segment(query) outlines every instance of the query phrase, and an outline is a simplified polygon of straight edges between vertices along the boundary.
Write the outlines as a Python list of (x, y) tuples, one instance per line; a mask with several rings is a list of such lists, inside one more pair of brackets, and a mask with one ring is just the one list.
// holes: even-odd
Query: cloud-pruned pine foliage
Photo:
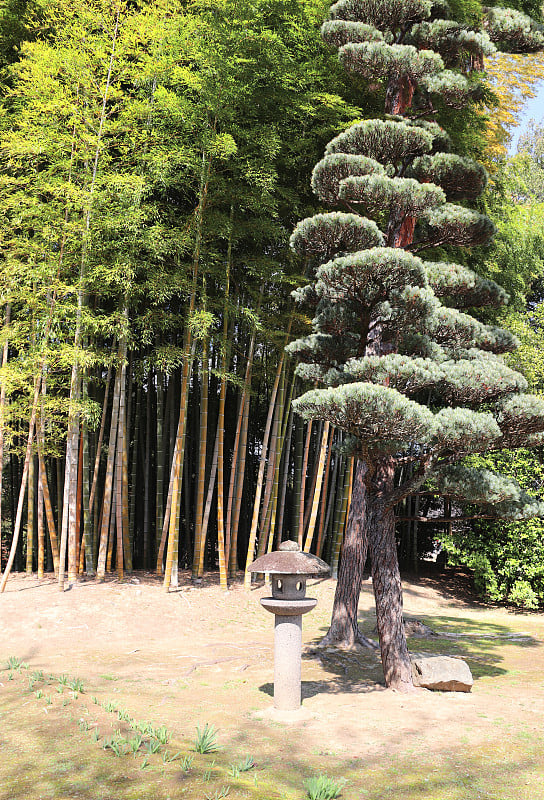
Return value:
[(294, 295), (314, 309), (313, 333), (290, 344), (287, 350), (299, 360), (298, 375), (316, 386), (293, 402), (295, 411), (308, 419), (324, 419), (348, 433), (351, 451), (368, 462), (370, 475), (380, 459), (407, 462), (461, 500), (465, 481), (467, 502), (492, 505), (504, 514), (540, 513), (540, 506), (526, 497), (508, 478), (501, 495), (501, 477), (486, 475), (476, 490), (470, 470), (458, 465), (465, 456), (513, 446), (530, 436), (536, 442), (544, 430), (544, 401), (526, 394), (527, 381), (503, 362), (503, 354), (515, 349), (518, 341), (508, 331), (482, 323), (469, 313), (472, 308), (505, 304), (509, 296), (500, 286), (461, 265), (433, 259), (433, 250), (444, 245), (462, 247), (488, 244), (496, 230), (490, 219), (467, 205), (481, 194), (488, 180), (482, 165), (452, 152), (449, 137), (435, 120), (435, 102), (456, 108), (481, 96), (483, 59), (500, 48), (522, 53), (542, 46), (544, 39), (531, 19), (513, 9), (485, 8), (480, 28), (452, 17), (446, 4), (434, 4), (427, 0), (341, 0), (333, 5), (321, 32), (327, 44), (338, 48), (340, 63), (359, 80), (384, 90), (384, 118), (358, 121), (331, 141), (312, 175), (312, 188), (320, 201), (338, 211), (318, 214), (299, 223), (291, 239), (292, 248), (309, 261), (315, 280)]

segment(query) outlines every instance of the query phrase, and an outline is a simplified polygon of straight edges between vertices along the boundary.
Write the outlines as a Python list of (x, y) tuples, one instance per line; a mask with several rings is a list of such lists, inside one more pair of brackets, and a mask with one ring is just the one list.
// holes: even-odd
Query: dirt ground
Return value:
[[(409, 639), (410, 651), (460, 656), (469, 662), (475, 681), (472, 694), (419, 692), (408, 696), (385, 690), (378, 656), (370, 651), (345, 652), (315, 647), (327, 629), (336, 582), (310, 582), (308, 594), (319, 599), (315, 610), (304, 617), (303, 704), (310, 718), (288, 727), (257, 715), (272, 705), (273, 619), (258, 603), (269, 591), (264, 585), (245, 592), (239, 582), (226, 592), (220, 589), (214, 576), (208, 576), (195, 588), (183, 573), (180, 588), (165, 595), (159, 578), (146, 573), (134, 574), (121, 583), (111, 577), (103, 584), (83, 580), (62, 595), (53, 580), (13, 574), (0, 601), (0, 670), (12, 655), (47, 674), (77, 676), (86, 688), (76, 701), (104, 705), (109, 701), (129, 711), (132, 717), (168, 727), (185, 753), (190, 751), (197, 725), (214, 724), (222, 749), (216, 763), (225, 765), (250, 754), (270, 780), (265, 788), (231, 787), (230, 797), (303, 798), (303, 781), (318, 771), (347, 780), (342, 798), (377, 800), (384, 798), (445, 799), (544, 800), (544, 614), (521, 614), (476, 603), (463, 576), (451, 572), (440, 578), (421, 578), (403, 583), (406, 616), (420, 619), (439, 633), (438, 637)], [(39, 767), (42, 772), (55, 763), (55, 749), (45, 756), (41, 745), (32, 744), (32, 726), (42, 726), (55, 715), (36, 711), (20, 673), (8, 681), (6, 671), (0, 672), (0, 800), (16, 800), (20, 797), (141, 797), (158, 797), (219, 798), (202, 785), (172, 782), (172, 769), (165, 784), (159, 774), (132, 791), (111, 788), (73, 790), (70, 777), (32, 789), (33, 745), (49, 760)], [(371, 582), (365, 581), (359, 610), (363, 629), (370, 636), (375, 623)], [(80, 730), (73, 725), (64, 732), (79, 747)], [(54, 730), (43, 729), (43, 736), (55, 737)]]

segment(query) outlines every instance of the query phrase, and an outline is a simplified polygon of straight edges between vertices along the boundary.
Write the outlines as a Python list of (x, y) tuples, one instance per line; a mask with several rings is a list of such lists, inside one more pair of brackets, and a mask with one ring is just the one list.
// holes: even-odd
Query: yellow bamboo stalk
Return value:
[(299, 507), (298, 536), (298, 543), (301, 550), (303, 545), (304, 527), (305, 493), (308, 462), (313, 421), (311, 418), (307, 424), (307, 430), (305, 442), (301, 478), (301, 491)]
[(38, 579), (44, 578), (44, 553), (45, 549), (43, 513), (43, 491), (41, 481), (38, 479), (37, 490), (37, 532), (38, 554), (37, 573)]
[(102, 515), (100, 529), (100, 537), (97, 570), (97, 577), (99, 581), (103, 581), (105, 577), (108, 545), (108, 537), (110, 525), (110, 519), (112, 500), (115, 454), (118, 425), (120, 386), (120, 366), (115, 377), (110, 426), (110, 431), (102, 509)]
[[(176, 439), (177, 451), (173, 461), (173, 472), (170, 483), (172, 490), (168, 532), (168, 545), (163, 585), (165, 592), (169, 591), (171, 580), (174, 557), (177, 565), (178, 545), (179, 541), (178, 514), (180, 505), (184, 455), (190, 371), (194, 354), (190, 321), (195, 308), (204, 212), (206, 205), (212, 158), (203, 150), (202, 157), (201, 177), (199, 195), (199, 201), (196, 211), (196, 230), (195, 245), (193, 253), (193, 267), (191, 292), (189, 301), (188, 320), (185, 335), (179, 419)], [(162, 568), (162, 555), (164, 548), (161, 540), (161, 546), (157, 563), (158, 571)]]
[(184, 356), (182, 376), (180, 408), (177, 437), (176, 438), (177, 449), (175, 461), (174, 479), (172, 485), (172, 496), (169, 523), (168, 538), (168, 545), (163, 585), (164, 590), (168, 592), (171, 583), (174, 560), (177, 562), (179, 538), (178, 517), (181, 498), (181, 487), (183, 475), (188, 398), (189, 376), (192, 357), (192, 337), (189, 327), (186, 333), (186, 344), (184, 350)]
[(284, 358), (284, 353), (281, 354), (272, 390), (268, 413), (263, 438), (254, 504), (253, 513), (247, 552), (244, 579), (244, 588), (248, 591), (251, 587), (251, 574), (248, 569), (254, 558), (255, 545), (256, 541), (260, 506), (265, 468), (267, 459), (268, 445), (276, 401), (276, 397), (283, 368)]
[[(2, 491), (3, 469), (5, 454), (5, 412), (6, 390), (5, 380), (1, 380), (0, 383), (0, 575), (1, 573), (2, 533)], [(9, 346), (9, 341), (7, 335), (2, 350), (2, 368), (6, 365), (8, 360)], [(3, 328), (7, 329), (9, 325), (11, 316), (11, 307), (9, 303), (6, 306), (6, 314)]]
[(89, 513), (92, 513), (96, 491), (101, 457), (103, 438), (104, 434), (109, 396), (109, 389), (111, 380), (112, 368), (110, 363), (107, 375), (99, 434), (97, 443), (92, 483), (89, 500)]
[(339, 484), (340, 492), (336, 499), (336, 507), (333, 530), (333, 537), (330, 562), (332, 577), (337, 577), (339, 557), (343, 538), (344, 524), (347, 511), (347, 507), (350, 477), (348, 467), (347, 459), (345, 459), (341, 469)]
[(334, 434), (334, 428), (330, 427), (329, 438), (327, 452), (327, 460), (325, 468), (324, 480), (322, 492), (319, 516), (320, 521), (316, 546), (316, 554), (321, 557), (325, 527), (326, 509), (327, 498), (330, 473), (330, 468), (332, 452), (332, 445)]
[[(8, 559), (0, 585), (0, 594), (4, 591), (14, 560), (20, 532), (23, 509), (24, 499), (26, 491), (29, 464), (32, 452), (32, 448), (36, 418), (45, 362), (45, 356), (43, 356), (38, 373), (34, 381), (34, 386), (33, 399), (26, 450), (15, 521), (11, 547)], [(45, 334), (45, 341), (47, 341), (51, 318), (49, 319)]]
[(34, 489), (34, 454), (32, 454), (29, 464), (28, 475), (28, 489), (27, 512), (27, 542), (26, 565), (26, 573), (31, 575), (33, 564), (33, 548), (34, 526), (34, 500), (35, 496)]
[(207, 532), (213, 496), (217, 472), (218, 448), (218, 430), (216, 434), (210, 475), (206, 503), (203, 516), (202, 531), (198, 564), (198, 573), (197, 577), (201, 578), (203, 574), (205, 548)]
[(45, 507), (47, 525), (49, 534), (55, 575), (58, 575), (59, 558), (58, 545), (55, 525), (53, 512), (47, 480), (47, 476), (41, 450), (40, 438), (38, 436), (38, 449), (39, 477), (42, 489), (42, 493)]
[(313, 498), (310, 518), (304, 548), (304, 552), (309, 553), (312, 545), (313, 538), (317, 517), (323, 481), (325, 460), (329, 435), (330, 422), (326, 421), (323, 427), (320, 451), (319, 460), (317, 470), (317, 478)]
[(203, 339), (201, 379), (200, 414), (199, 454), (195, 519), (195, 535), (192, 572), (192, 579), (197, 578), (199, 569), (199, 556), (201, 548), (205, 485), (207, 445), (208, 411), (209, 352), (208, 347), (208, 336)]

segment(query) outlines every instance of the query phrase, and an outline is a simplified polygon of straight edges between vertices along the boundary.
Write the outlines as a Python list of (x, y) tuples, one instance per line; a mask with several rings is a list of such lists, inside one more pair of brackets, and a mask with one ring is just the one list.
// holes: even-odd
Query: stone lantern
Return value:
[(257, 558), (249, 567), (251, 573), (269, 573), (272, 581), (272, 597), (261, 598), (261, 603), (264, 608), (275, 615), (274, 693), (274, 708), (279, 711), (297, 711), (301, 704), (301, 659), (302, 637), (302, 615), (312, 610), (317, 603), (317, 599), (306, 597), (306, 582), (309, 577), (329, 575), (329, 566), (317, 556), (301, 552), (298, 544), (292, 540), (281, 543), (278, 550)]

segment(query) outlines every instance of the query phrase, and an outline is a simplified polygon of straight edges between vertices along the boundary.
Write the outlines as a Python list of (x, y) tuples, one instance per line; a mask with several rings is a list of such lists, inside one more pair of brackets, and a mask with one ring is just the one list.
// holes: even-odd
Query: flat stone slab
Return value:
[(413, 682), (415, 686), (437, 691), (471, 692), (473, 684), (473, 678), (468, 664), (461, 659), (447, 656), (424, 656), (415, 654), (411, 656)]

